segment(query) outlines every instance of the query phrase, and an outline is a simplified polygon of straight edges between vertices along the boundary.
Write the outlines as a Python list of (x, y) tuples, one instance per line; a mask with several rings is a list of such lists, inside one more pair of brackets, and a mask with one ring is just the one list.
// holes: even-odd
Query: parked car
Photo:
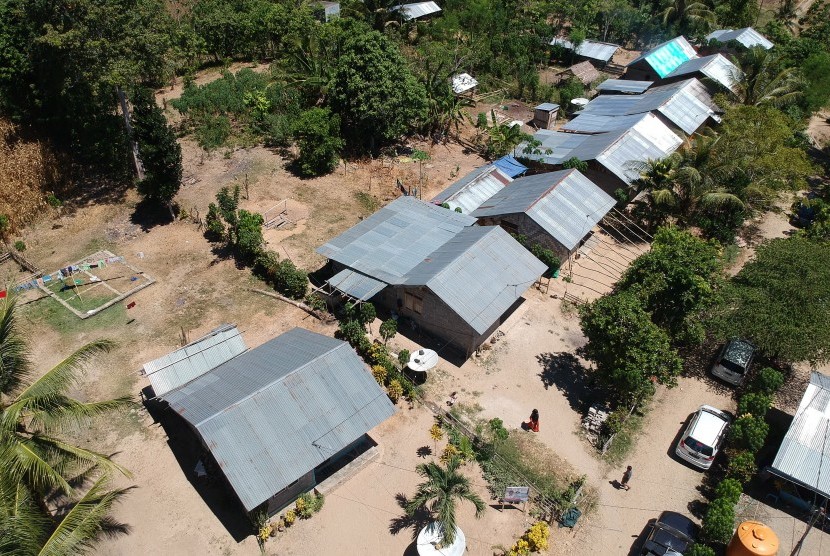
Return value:
[(724, 412), (708, 405), (703, 405), (693, 415), (675, 450), (677, 456), (695, 466), (704, 470), (710, 468), (725, 438), (728, 427), (732, 419)]
[(733, 339), (726, 343), (722, 349), (712, 370), (713, 375), (733, 385), (741, 385), (745, 379), (752, 363), (756, 352), (755, 346), (746, 340), (740, 339)]
[(649, 524), (650, 529), (641, 552), (641, 556), (681, 556), (693, 544), (698, 532), (698, 526), (690, 519), (680, 513), (669, 511), (663, 511), (657, 520)]

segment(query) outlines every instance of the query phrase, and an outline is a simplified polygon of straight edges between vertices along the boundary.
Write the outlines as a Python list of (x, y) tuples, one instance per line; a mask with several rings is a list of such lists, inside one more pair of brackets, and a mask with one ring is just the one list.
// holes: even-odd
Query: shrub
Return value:
[(387, 393), (389, 397), (393, 403), (397, 403), (399, 399), (403, 396), (404, 392), (403, 388), (399, 380), (394, 379), (389, 382), (387, 389)]
[(52, 193), (48, 193), (46, 198), (47, 202), (51, 207), (56, 208), (63, 206), (63, 202)]
[(763, 394), (771, 396), (782, 386), (785, 380), (784, 375), (780, 372), (768, 367), (767, 367), (760, 370), (755, 378), (750, 385), (751, 390)]
[(744, 394), (739, 400), (737, 413), (742, 416), (748, 414), (761, 418), (765, 416), (771, 405), (771, 399), (768, 395), (760, 393), (751, 393)]
[(326, 312), (328, 308), (326, 302), (324, 298), (317, 294), (310, 294), (305, 297), (304, 302), (305, 304), (316, 311), (322, 312)]
[(399, 363), (402, 367), (407, 365), (409, 360), (410, 354), (409, 350), (403, 349), (399, 352), (398, 357), (398, 361)]
[(20, 252), (22, 252), (26, 250), (26, 244), (21, 240), (16, 240), (14, 244), (14, 249)]
[(456, 458), (460, 458), (461, 454), (460, 450), (452, 443), (448, 443), (445, 447), (440, 457), (440, 461), (446, 464), (451, 460)]
[(685, 556), (716, 556), (714, 549), (705, 545), (696, 543), (689, 548), (685, 554)]
[(435, 423), (431, 427), (429, 431), (431, 439), (436, 443), (442, 439), (444, 434), (443, 430), (439, 424)]
[(215, 203), (210, 203), (209, 205), (207, 214), (205, 218), (205, 225), (207, 233), (213, 237), (213, 239), (221, 239), (225, 234), (225, 226), (221, 218), (218, 207)]
[(307, 273), (296, 267), (292, 261), (286, 259), (279, 262), (274, 281), (274, 288), (281, 293), (293, 299), (303, 299), (307, 293), (308, 285), (308, 280)]
[(736, 479), (742, 484), (747, 484), (753, 477), (757, 469), (755, 461), (755, 457), (753, 453), (748, 451), (740, 451), (730, 457), (727, 468), (727, 477)]
[(263, 216), (258, 213), (252, 213), (245, 210), (240, 210), (238, 216), (237, 243), (237, 247), (240, 256), (244, 262), (251, 264), (263, 250), (264, 240), (262, 233)]
[(296, 513), (301, 519), (308, 519), (315, 513), (319, 512), (323, 506), (324, 500), (324, 496), (321, 494), (316, 494), (312, 492), (306, 492), (298, 498), (295, 505)]
[(372, 374), (375, 379), (379, 385), (383, 386), (385, 383), (387, 375), (387, 371), (385, 367), (381, 365), (373, 365), (372, 368)]
[(740, 417), (734, 422), (730, 430), (729, 437), (730, 444), (735, 448), (757, 452), (764, 445), (769, 429), (768, 425), (761, 416), (755, 416), (747, 414)]
[(379, 332), (384, 341), (387, 342), (396, 335), (397, 331), (397, 321), (393, 319), (388, 319), (382, 323), (380, 327)]
[(360, 351), (361, 340), (366, 340), (365, 332), (360, 322), (349, 320), (339, 322), (338, 336)]
[(583, 161), (576, 157), (572, 157), (562, 162), (562, 169), (576, 169), (581, 172), (584, 172), (588, 170), (588, 166), (587, 162)]
[(737, 503), (743, 490), (742, 485), (739, 481), (733, 478), (726, 478), (718, 484), (715, 490), (715, 494), (716, 498), (723, 498), (729, 500), (733, 505)]
[(553, 275), (560, 267), (561, 263), (557, 254), (553, 251), (544, 247), (540, 244), (536, 243), (531, 246), (531, 253), (542, 262), (547, 265), (548, 269), (547, 274)]
[(494, 440), (501, 441), (508, 439), (509, 433), (503, 425), (503, 421), (498, 418), (494, 418), (489, 421), (490, 430), (493, 436)]
[(531, 526), (524, 537), (528, 541), (529, 549), (533, 552), (542, 552), (548, 550), (549, 542), (550, 529), (547, 523), (540, 521)]
[(389, 359), (388, 349), (382, 344), (376, 343), (372, 343), (367, 353), (367, 358), (369, 359), (369, 363), (373, 365), (385, 365)]
[(294, 136), (300, 151), (299, 156), (296, 161), (296, 167), (299, 174), (307, 177), (323, 175), (332, 172), (337, 166), (339, 159), (339, 151), (344, 147), (344, 141), (339, 137), (340, 117), (332, 114), (328, 108), (314, 107), (302, 113), (295, 125)]
[(711, 503), (708, 508), (703, 520), (702, 536), (705, 540), (724, 544), (728, 542), (733, 534), (735, 517), (734, 505), (730, 500), (723, 498), (718, 498)]
[(296, 519), (296, 514), (295, 510), (291, 509), (287, 511), (285, 515), (284, 520), (285, 525), (290, 527), (295, 521)]
[(611, 436), (617, 433), (622, 429), (625, 420), (626, 410), (624, 409), (620, 409), (609, 414), (602, 427), (603, 429), (604, 436)]
[(529, 556), (530, 552), (529, 543), (521, 537), (516, 543), (507, 553), (507, 556)]
[(11, 225), (10, 220), (8, 216), (4, 214), (0, 214), (0, 238), (5, 238), (11, 229)]

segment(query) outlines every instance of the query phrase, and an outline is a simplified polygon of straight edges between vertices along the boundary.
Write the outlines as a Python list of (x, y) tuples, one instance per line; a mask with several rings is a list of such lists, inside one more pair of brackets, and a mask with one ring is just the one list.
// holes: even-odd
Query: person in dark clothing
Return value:
[(539, 413), (537, 409), (533, 409), (528, 422), (528, 429), (538, 433), (539, 431)]
[(619, 486), (627, 491), (630, 489), (629, 482), (631, 478), (632, 474), (632, 466), (629, 465), (623, 475), (622, 480)]

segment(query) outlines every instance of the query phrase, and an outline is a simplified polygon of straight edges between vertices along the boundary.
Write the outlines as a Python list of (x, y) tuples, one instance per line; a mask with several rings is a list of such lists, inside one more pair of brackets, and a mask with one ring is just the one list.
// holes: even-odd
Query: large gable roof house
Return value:
[(314, 486), (316, 468), (342, 455), (364, 439), (367, 432), (394, 414), (394, 407), (352, 348), (344, 342), (299, 328), (294, 328), (256, 348), (247, 351), (215, 367), (164, 395), (162, 399), (193, 428), (213, 457), (244, 508), (249, 512), (267, 502), (269, 515), (282, 508), (300, 493)]
[(515, 227), (517, 233), (527, 236), (531, 241), (540, 243), (557, 252), (563, 259), (572, 253), (600, 220), (615, 206), (615, 200), (575, 168), (519, 178), (488, 200), (472, 214), (481, 222)]
[(740, 79), (740, 70), (726, 57), (719, 53), (703, 57), (690, 60), (682, 64), (665, 77), (666, 80), (687, 79), (691, 77), (696, 77), (707, 78), (720, 86), (730, 90), (734, 89), (736, 80)]
[(573, 51), (576, 56), (603, 65), (610, 61), (614, 54), (619, 50), (620, 46), (616, 44), (590, 40), (585, 40), (580, 43), (575, 51), (573, 43), (564, 37), (557, 37), (550, 41), (550, 46), (560, 46), (568, 50)]
[(664, 78), (685, 62), (698, 57), (697, 53), (691, 44), (683, 36), (679, 36), (642, 53), (626, 66), (625, 78), (628, 79), (649, 81)]
[(773, 48), (774, 44), (750, 26), (745, 28), (735, 30), (731, 29), (723, 29), (714, 31), (705, 37), (708, 40), (715, 40), (722, 43), (727, 43), (734, 40), (746, 48), (758, 46), (768, 50)]

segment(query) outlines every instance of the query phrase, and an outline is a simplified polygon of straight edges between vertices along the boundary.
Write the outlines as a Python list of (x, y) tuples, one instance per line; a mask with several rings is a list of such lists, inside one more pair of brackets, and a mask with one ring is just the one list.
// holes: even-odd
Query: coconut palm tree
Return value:
[(732, 94), (736, 101), (742, 104), (757, 106), (767, 104), (779, 107), (795, 100), (802, 95), (805, 82), (797, 67), (785, 67), (781, 64), (779, 56), (761, 47), (753, 47), (746, 52), (733, 72), (732, 79), (733, 83)]
[(660, 14), (663, 24), (667, 26), (673, 24), (677, 24), (680, 30), (684, 31), (693, 26), (702, 26), (707, 28), (715, 24), (716, 20), (715, 13), (712, 11), (711, 6), (702, 0), (673, 0)]
[(444, 467), (435, 462), (431, 462), (418, 465), (415, 470), (426, 479), (418, 486), (415, 496), (406, 504), (406, 513), (411, 516), (423, 508), (430, 512), (443, 534), (443, 545), (450, 545), (454, 542), (456, 531), (456, 504), (467, 500), (475, 505), (477, 518), (482, 515), (486, 507), (485, 502), (476, 494), (472, 490), (468, 478), (458, 472), (461, 462), (459, 458), (451, 458)]

